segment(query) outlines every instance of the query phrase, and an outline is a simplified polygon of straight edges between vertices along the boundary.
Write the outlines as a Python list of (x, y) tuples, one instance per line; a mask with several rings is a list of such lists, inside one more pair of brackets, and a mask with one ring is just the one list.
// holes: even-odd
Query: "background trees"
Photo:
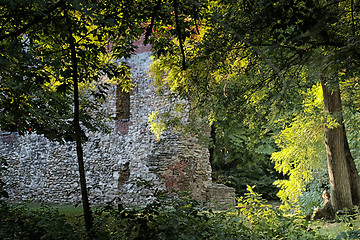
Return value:
[[(185, 53), (181, 52), (181, 44), (170, 38), (169, 42), (179, 47), (160, 55), (157, 63), (167, 74), (165, 85), (183, 97), (188, 97), (196, 108), (210, 116), (213, 121), (225, 119), (235, 123), (234, 119), (239, 119), (242, 124), (250, 121), (254, 124), (263, 120), (268, 124), (260, 124), (265, 129), (269, 125), (272, 133), (276, 133), (278, 129), (286, 127), (294, 120), (307, 122), (308, 118), (293, 117), (306, 110), (302, 93), (318, 82), (322, 84), (324, 113), (317, 118), (325, 132), (325, 141), (331, 189), (331, 205), (333, 209), (350, 208), (359, 204), (358, 198), (359, 188), (356, 168), (348, 146), (343, 119), (343, 108), (341, 104), (341, 96), (349, 85), (343, 83), (355, 80), (358, 73), (356, 67), (358, 56), (358, 36), (359, 5), (353, 1), (277, 1), (212, 1), (190, 2), (199, 8), (199, 13), (186, 23), (194, 22), (192, 26), (185, 29), (189, 36), (185, 42)], [(299, 166), (304, 159), (292, 161), (290, 154), (282, 161), (291, 161), (292, 169)], [(282, 170), (294, 178), (295, 171)], [(186, 56), (185, 69), (181, 56)], [(304, 155), (305, 159), (310, 157), (310, 151)], [(191, 34), (192, 29), (197, 29), (196, 35)], [(306, 174), (301, 179), (306, 181)]]

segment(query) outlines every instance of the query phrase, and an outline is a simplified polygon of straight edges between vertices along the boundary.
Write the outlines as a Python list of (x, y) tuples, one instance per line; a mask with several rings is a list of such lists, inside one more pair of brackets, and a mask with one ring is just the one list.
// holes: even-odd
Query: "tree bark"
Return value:
[(353, 209), (354, 204), (358, 204), (359, 198), (359, 181), (357, 176), (357, 172), (353, 158), (352, 158), (347, 140), (345, 129), (343, 121), (341, 99), (338, 79), (332, 79), (329, 83), (329, 79), (323, 76), (321, 79), (321, 83), (323, 91), (324, 101), (324, 110), (325, 114), (334, 118), (336, 125), (334, 126), (325, 125), (325, 139), (327, 159), (329, 176), (330, 180), (331, 194), (330, 202), (333, 210), (346, 209), (344, 208)]
[(358, 173), (354, 160), (350, 151), (350, 150), (345, 130), (345, 126), (343, 122), (342, 126), (345, 140), (344, 139), (345, 146), (345, 150), (347, 165), (349, 173), (351, 192), (352, 200), (354, 205), (360, 206), (360, 185)]

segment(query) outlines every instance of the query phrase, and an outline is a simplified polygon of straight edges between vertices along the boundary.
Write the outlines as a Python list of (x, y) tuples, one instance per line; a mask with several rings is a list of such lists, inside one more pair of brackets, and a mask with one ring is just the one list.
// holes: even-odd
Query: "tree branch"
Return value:
[(155, 22), (155, 21), (157, 14), (158, 9), (160, 8), (161, 0), (158, 0), (156, 5), (154, 9), (152, 14), (151, 21), (150, 25), (147, 26), (144, 39), (144, 45), (147, 45), (150, 35), (151, 36)]
[(175, 21), (176, 27), (179, 43), (181, 53), (182, 57), (182, 67), (184, 71), (186, 69), (185, 54), (183, 46), (181, 30), (178, 15), (178, 4), (177, 0), (173, 0), (175, 15)]
[(44, 18), (50, 14), (59, 7), (63, 5), (65, 3), (64, 0), (61, 0), (55, 4), (46, 11), (45, 10), (45, 14), (35, 16), (33, 20), (26, 24), (22, 27), (18, 29), (17, 30), (4, 35), (0, 36), (0, 41), (12, 37), (19, 36), (19, 35), (24, 33), (30, 28), (41, 22)]

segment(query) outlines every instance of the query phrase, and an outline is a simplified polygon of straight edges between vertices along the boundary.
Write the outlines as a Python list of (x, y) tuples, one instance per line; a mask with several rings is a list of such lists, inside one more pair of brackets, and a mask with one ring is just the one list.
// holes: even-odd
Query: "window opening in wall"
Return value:
[(128, 92), (124, 91), (120, 85), (117, 85), (116, 92), (116, 127), (122, 135), (124, 135), (128, 134), (129, 129), (130, 111), (130, 92)]
[(130, 92), (127, 92), (123, 90), (121, 86), (117, 85), (116, 96), (116, 119), (119, 121), (127, 122), (130, 118)]

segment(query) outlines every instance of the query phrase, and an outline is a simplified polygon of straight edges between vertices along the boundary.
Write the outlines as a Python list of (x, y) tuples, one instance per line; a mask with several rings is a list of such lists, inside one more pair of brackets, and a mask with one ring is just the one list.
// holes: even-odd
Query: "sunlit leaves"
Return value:
[(274, 183), (280, 188), (278, 195), (283, 202), (293, 204), (297, 203), (299, 197), (306, 188), (306, 183), (313, 179), (312, 171), (324, 167), (325, 154), (323, 130), (326, 123), (326, 119), (321, 112), (323, 108), (322, 93), (321, 85), (316, 85), (304, 93), (303, 111), (293, 119), (291, 125), (283, 130), (276, 138), (276, 143), (281, 150), (272, 154), (272, 159), (275, 163), (275, 169), (289, 176), (289, 180), (279, 180)]
[(155, 134), (157, 140), (160, 140), (160, 137), (163, 132), (164, 132), (165, 128), (165, 123), (161, 121), (161, 120), (159, 117), (159, 112), (157, 111), (149, 114), (148, 120), (150, 125), (150, 129), (153, 134)]

